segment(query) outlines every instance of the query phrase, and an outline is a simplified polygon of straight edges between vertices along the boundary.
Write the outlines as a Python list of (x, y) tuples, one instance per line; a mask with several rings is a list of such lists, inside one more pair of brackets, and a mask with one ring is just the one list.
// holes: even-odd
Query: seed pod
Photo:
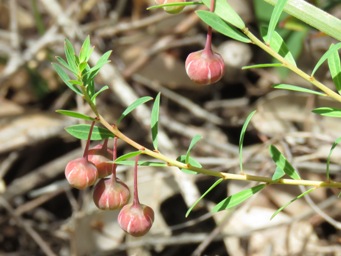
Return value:
[(154, 212), (151, 207), (138, 203), (139, 204), (134, 204), (125, 205), (121, 210), (118, 216), (118, 222), (121, 228), (126, 232), (131, 235), (135, 237), (139, 237), (145, 235), (149, 231), (152, 226), (154, 219)]
[(207, 85), (215, 83), (221, 79), (224, 73), (224, 62), (221, 56), (218, 54), (208, 50), (201, 50), (189, 54), (185, 62), (186, 72), (190, 79), (196, 83), (202, 85)]
[(120, 209), (128, 203), (130, 197), (130, 193), (129, 189), (126, 184), (118, 179), (114, 180), (110, 177), (111, 178), (102, 179), (95, 185), (93, 194), (93, 198), (94, 202), (99, 209), (106, 210), (113, 210)]
[[(166, 6), (168, 7), (163, 7), (164, 11), (165, 11), (170, 14), (177, 14), (181, 12), (184, 8), (186, 6)], [(166, 4), (171, 3), (186, 2), (186, 0), (155, 0), (156, 4)]]
[(91, 162), (97, 167), (98, 171), (98, 178), (102, 178), (106, 177), (112, 173), (112, 164), (107, 162), (112, 160), (113, 151), (109, 149), (101, 144), (100, 144), (88, 150), (88, 160)]
[(65, 172), (65, 176), (67, 180), (71, 186), (81, 190), (86, 188), (92, 185), (96, 182), (98, 175), (97, 169), (95, 165), (87, 160), (86, 158), (82, 157), (71, 161), (66, 165)]

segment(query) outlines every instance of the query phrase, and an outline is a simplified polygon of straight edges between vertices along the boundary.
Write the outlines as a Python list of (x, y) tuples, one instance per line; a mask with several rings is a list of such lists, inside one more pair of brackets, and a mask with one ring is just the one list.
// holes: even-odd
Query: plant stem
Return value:
[(133, 186), (134, 186), (133, 205), (134, 206), (139, 206), (140, 204), (138, 194), (138, 162), (139, 156), (136, 156), (135, 159), (134, 172), (133, 176), (134, 176)]
[(138, 150), (142, 153), (151, 157), (162, 161), (166, 163), (170, 166), (177, 167), (177, 168), (191, 170), (201, 174), (222, 178), (226, 180), (230, 180), (251, 181), (261, 182), (269, 184), (274, 184), (291, 185), (295, 186), (299, 185), (308, 186), (312, 186), (318, 188), (322, 187), (335, 188), (341, 188), (341, 182), (325, 181), (300, 180), (284, 179), (273, 180), (268, 177), (252, 175), (244, 174), (235, 174), (215, 171), (203, 168), (200, 168), (189, 165), (170, 158), (166, 156), (159, 152), (153, 151), (144, 147), (131, 139), (124, 134), (115, 126), (110, 125), (102, 116), (99, 116), (99, 122), (116, 136), (125, 142)]
[(283, 57), (275, 51), (270, 47), (264, 43), (255, 36), (246, 28), (242, 32), (248, 37), (249, 37), (252, 42), (270, 55), (282, 63), (283, 66), (289, 69), (304, 79), (311, 83), (316, 87), (322, 91), (327, 95), (335, 100), (339, 102), (341, 102), (341, 95), (340, 95), (329, 88), (314, 78), (314, 77), (309, 75), (294, 65), (290, 63)]
[(90, 143), (92, 133), (94, 125), (95, 125), (95, 121), (92, 121), (89, 132), (88, 137), (84, 151), (83, 156), (87, 161), (88, 159), (88, 154)]

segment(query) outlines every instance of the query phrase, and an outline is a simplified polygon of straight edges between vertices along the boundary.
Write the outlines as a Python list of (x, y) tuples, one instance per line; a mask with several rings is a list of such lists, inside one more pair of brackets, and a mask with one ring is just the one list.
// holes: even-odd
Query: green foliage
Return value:
[(341, 141), (341, 137), (340, 137), (336, 139), (333, 144), (328, 155), (327, 160), (326, 173), (326, 177), (329, 182), (330, 178), (330, 160), (332, 153), (336, 147)]
[(248, 126), (253, 116), (256, 112), (257, 111), (252, 111), (247, 117), (245, 121), (241, 130), (239, 141), (239, 161), (240, 171), (243, 172), (243, 155), (242, 150), (243, 152), (243, 146), (245, 134)]
[(279, 84), (272, 86), (277, 89), (281, 89), (293, 91), (299, 92), (312, 94), (322, 96), (327, 96), (325, 95), (327, 94), (323, 93), (309, 89), (298, 86), (287, 84)]
[(186, 164), (190, 163), (189, 158), (190, 160), (190, 153), (191, 151), (194, 147), (202, 138), (202, 136), (200, 135), (195, 135), (192, 139), (187, 151), (185, 161)]
[[(91, 126), (87, 124), (78, 124), (76, 125), (72, 125), (65, 128), (65, 129), (69, 134), (78, 139), (83, 140), (87, 140), (90, 129)], [(101, 140), (114, 137), (114, 134), (105, 128), (96, 126), (94, 126), (93, 131), (91, 136), (91, 140)]]
[(67, 116), (75, 118), (82, 119), (88, 121), (93, 121), (96, 119), (89, 116), (82, 114), (78, 112), (67, 110), (56, 110), (57, 113)]
[(340, 118), (341, 116), (341, 109), (334, 108), (330, 107), (319, 107), (321, 108), (316, 108), (311, 112), (313, 112), (320, 115), (325, 116), (332, 117), (336, 117)]
[(241, 191), (226, 198), (217, 204), (212, 210), (212, 212), (216, 212), (232, 208), (240, 204), (251, 197), (252, 196), (263, 189), (266, 185), (265, 184), (261, 184), (256, 186), (255, 186)]
[[(180, 155), (176, 160), (182, 163), (195, 167), (201, 168), (202, 166), (199, 162), (192, 157), (191, 156), (187, 157), (187, 155)], [(190, 174), (197, 174), (197, 172), (195, 171), (190, 170), (183, 168), (181, 168), (179, 169), (185, 173)]]
[(283, 11), (283, 9), (286, 4), (287, 0), (283, 0), (281, 1), (277, 1), (277, 2), (271, 16), (268, 28), (267, 35), (267, 42), (269, 45), (272, 39), (272, 36), (274, 32), (280, 17)]
[[(338, 51), (337, 49), (333, 50), (328, 58), (328, 64), (330, 72), (336, 88), (339, 94), (341, 94), (341, 68), (340, 57)], [(332, 47), (335, 45), (333, 44), (330, 46)]]
[(315, 73), (318, 69), (324, 62), (325, 61), (336, 52), (341, 48), (341, 42), (340, 42), (336, 44), (331, 46), (322, 56), (317, 63), (314, 68), (311, 74), (311, 76), (314, 76)]
[(277, 166), (274, 173), (272, 177), (272, 181), (273, 179), (274, 181), (282, 178), (285, 174), (284, 170)]
[(160, 94), (159, 92), (155, 99), (152, 110), (151, 115), (151, 128), (152, 140), (154, 148), (156, 151), (158, 148), (158, 132), (159, 118), (160, 100)]
[(153, 99), (153, 98), (149, 96), (146, 96), (139, 98), (136, 100), (126, 108), (117, 121), (117, 125), (131, 112), (137, 108), (139, 106)]

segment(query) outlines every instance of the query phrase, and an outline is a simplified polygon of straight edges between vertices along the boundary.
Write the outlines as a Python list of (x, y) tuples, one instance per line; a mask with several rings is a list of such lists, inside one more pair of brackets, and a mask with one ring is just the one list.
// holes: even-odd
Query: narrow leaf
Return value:
[(93, 121), (96, 119), (89, 116), (73, 111), (67, 110), (56, 110), (57, 113), (67, 116), (71, 117), (85, 120), (89, 121)]
[(112, 52), (113, 51), (108, 51), (104, 53), (97, 62), (91, 69), (89, 69), (88, 73), (89, 79), (93, 79), (98, 73), (103, 66), (109, 62), (109, 60), (108, 60)]
[(240, 204), (251, 197), (252, 196), (263, 189), (266, 185), (265, 184), (261, 184), (239, 192), (226, 198), (217, 204), (212, 210), (212, 212), (217, 212), (231, 208), (232, 208)]
[[(166, 163), (153, 161), (138, 161), (138, 166), (142, 166), (159, 167), (167, 167), (168, 165)], [(127, 160), (117, 161), (118, 160), (114, 161), (115, 164), (129, 166), (133, 166), (135, 165), (135, 161), (133, 160)]]
[(313, 188), (309, 188), (311, 189), (307, 190), (301, 194), (294, 198), (290, 201), (281, 207), (277, 210), (275, 212), (271, 217), (270, 219), (272, 219), (279, 213), (289, 205), (297, 200), (301, 198), (307, 194), (310, 193), (316, 189), (315, 187)]
[(81, 50), (80, 48), (79, 59), (80, 63), (84, 62), (86, 63), (89, 58), (89, 55), (90, 57), (92, 51), (90, 43), (90, 38), (91, 37), (87, 36), (82, 45)]
[(195, 135), (192, 139), (186, 154), (186, 163), (190, 163), (189, 162), (190, 153), (193, 148), (197, 143), (199, 141), (203, 138), (202, 137), (201, 135)]
[(287, 84), (278, 84), (273, 86), (276, 89), (282, 89), (294, 91), (300, 92), (313, 94), (321, 96), (325, 96), (327, 95), (321, 92), (316, 91), (309, 89), (298, 86)]
[(256, 112), (256, 110), (254, 110), (248, 115), (245, 121), (241, 130), (239, 141), (239, 161), (240, 171), (243, 172), (243, 155), (242, 155), (244, 139), (247, 128), (253, 116)]
[(250, 43), (252, 41), (251, 40), (237, 29), (227, 23), (214, 13), (207, 11), (203, 10), (199, 10), (195, 12), (199, 17), (202, 20), (208, 25), (218, 32), (226, 36), (236, 40), (239, 41), (246, 43)]
[(145, 96), (143, 97), (142, 97), (133, 102), (130, 106), (127, 107), (120, 117), (117, 122), (117, 125), (121, 122), (123, 118), (125, 118), (128, 114), (134, 110), (139, 106), (153, 99), (153, 98), (149, 96)]
[(147, 8), (145, 9), (150, 10), (160, 8), (171, 6), (188, 6), (199, 5), (202, 3), (198, 2), (175, 2), (173, 3), (169, 3), (157, 5), (154, 5)]
[(317, 108), (311, 111), (313, 112), (320, 115), (324, 116), (333, 117), (341, 117), (341, 109), (334, 108), (330, 107), (319, 107), (321, 108)]
[(270, 145), (270, 153), (271, 157), (275, 163), (277, 167), (283, 170), (287, 175), (293, 179), (298, 180), (300, 180), (301, 179), (298, 173), (294, 168), (287, 160), (284, 156), (274, 145)]
[(64, 83), (73, 91), (77, 94), (82, 96), (83, 95), (79, 88), (73, 84), (69, 82), (70, 80), (69, 76), (66, 73), (59, 64), (55, 63), (52, 63), (52, 66)]
[(91, 97), (91, 101), (94, 102), (98, 95), (104, 91), (110, 88), (106, 85), (104, 86)]
[(261, 28), (261, 33), (263, 38), (265, 42), (268, 42), (269, 40), (270, 47), (280, 55), (291, 64), (295, 66), (297, 65), (293, 56), (289, 50), (282, 37), (275, 31), (274, 30), (271, 39), (270, 41), (267, 34), (267, 29), (264, 27)]
[[(62, 58), (58, 56), (55, 57), (57, 61), (58, 61), (60, 65), (64, 67), (68, 70), (72, 72), (72, 69), (66, 61)], [(77, 75), (76, 73), (75, 75)]]
[(206, 190), (204, 194), (201, 195), (199, 199), (197, 199), (194, 203), (188, 210), (186, 213), (185, 217), (187, 218), (190, 213), (197, 204), (212, 190), (224, 180), (222, 177), (221, 179), (219, 179), (212, 185), (211, 186), (211, 187)]
[(154, 101), (154, 102), (151, 113), (151, 128), (152, 142), (155, 150), (159, 149), (158, 148), (158, 132), (159, 118), (160, 100), (160, 93), (158, 93)]
[(67, 39), (66, 38), (64, 45), (64, 47), (66, 59), (71, 70), (74, 74), (77, 74), (78, 72), (75, 53), (73, 46), (69, 40)]
[(338, 51), (341, 47), (341, 42), (340, 42), (336, 44), (331, 46), (322, 56), (317, 63), (314, 68), (311, 74), (311, 76), (314, 76), (315, 73), (318, 69), (333, 53)]
[(326, 175), (327, 180), (330, 180), (330, 161), (332, 153), (335, 148), (341, 141), (341, 137), (340, 137), (336, 139), (331, 148), (327, 158)]
[(124, 161), (130, 158), (132, 158), (142, 154), (142, 152), (140, 151), (134, 151), (132, 152), (127, 153), (123, 155), (122, 155), (115, 159), (114, 163), (116, 163)]
[(264, 68), (277, 67), (283, 67), (283, 64), (281, 63), (266, 63), (264, 64), (259, 64), (246, 66), (242, 67), (243, 70), (250, 69)]
[[(78, 139), (83, 140), (87, 140), (90, 128), (90, 125), (86, 124), (76, 124), (78, 125), (73, 125), (69, 126), (65, 129), (68, 133)], [(94, 126), (93, 131), (91, 136), (91, 140), (102, 140), (108, 138), (113, 138), (114, 136), (115, 135), (105, 128)]]
[(272, 177), (272, 180), (277, 180), (281, 178), (285, 175), (285, 172), (283, 171), (284, 170), (278, 167), (276, 167), (275, 171)]
[(277, 2), (273, 11), (271, 17), (268, 28), (267, 35), (267, 39), (268, 39), (267, 43), (269, 43), (271, 41), (273, 33), (274, 32), (280, 17), (286, 4), (287, 0), (280, 0), (282, 1), (277, 1)]
[[(216, 0), (215, 3), (214, 13), (218, 15), (221, 18), (232, 25), (240, 29), (244, 29), (245, 28), (245, 24), (241, 18), (234, 9), (230, 6), (226, 0)], [(209, 9), (211, 2), (211, 0), (204, 0), (202, 1)]]
[[(190, 156), (188, 159), (188, 162), (186, 163), (186, 155), (182, 155), (180, 156), (176, 159), (176, 160), (180, 162), (196, 167), (201, 168), (202, 166), (199, 162)], [(190, 170), (182, 168), (180, 170), (184, 172), (184, 173), (191, 174), (197, 174), (197, 172)]]
[(341, 93), (341, 66), (340, 57), (338, 51), (333, 51), (329, 57), (328, 58), (328, 64), (330, 72), (336, 88), (340, 95)]

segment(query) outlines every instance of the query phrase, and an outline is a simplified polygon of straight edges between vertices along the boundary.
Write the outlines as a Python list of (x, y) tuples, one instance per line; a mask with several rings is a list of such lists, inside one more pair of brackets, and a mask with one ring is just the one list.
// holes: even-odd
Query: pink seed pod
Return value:
[(112, 150), (105, 147), (104, 148), (102, 144), (100, 144), (88, 150), (88, 160), (94, 164), (97, 168), (98, 170), (98, 178), (102, 178), (106, 177), (112, 173), (112, 164), (107, 161), (112, 161), (112, 157), (113, 153)]
[(190, 79), (196, 83), (202, 85), (207, 85), (215, 83), (221, 79), (224, 73), (224, 61), (220, 55), (209, 50), (201, 50), (189, 54), (185, 62), (186, 72)]
[(93, 194), (93, 198), (94, 202), (99, 209), (106, 210), (113, 210), (120, 209), (127, 204), (130, 198), (130, 193), (129, 189), (126, 184), (118, 179), (114, 180), (111, 178), (102, 179), (95, 185)]
[(118, 222), (121, 228), (126, 232), (131, 235), (135, 237), (139, 237), (145, 235), (150, 229), (153, 223), (154, 219), (154, 212), (151, 207), (141, 204), (133, 204), (135, 203), (124, 206), (118, 216)]
[(70, 161), (66, 166), (65, 171), (65, 176), (70, 185), (73, 187), (81, 190), (86, 188), (92, 185), (96, 182), (98, 175), (97, 169), (96, 166), (83, 157)]
[[(177, 14), (181, 12), (184, 8), (186, 6), (166, 6), (168, 7), (163, 7), (164, 11), (165, 11), (170, 14)], [(186, 2), (186, 0), (155, 0), (156, 4), (166, 4), (171, 3)]]

